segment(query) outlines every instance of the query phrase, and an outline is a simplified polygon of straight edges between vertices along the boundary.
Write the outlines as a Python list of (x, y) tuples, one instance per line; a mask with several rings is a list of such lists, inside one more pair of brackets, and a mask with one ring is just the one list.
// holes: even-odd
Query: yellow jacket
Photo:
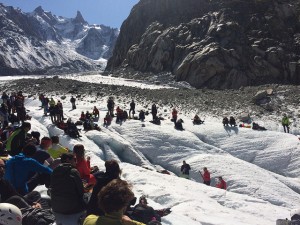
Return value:
[[(114, 212), (116, 213), (106, 214), (106, 215), (101, 217), (94, 215), (89, 215), (89, 216), (85, 218), (83, 225), (119, 225), (124, 224), (120, 221), (122, 221), (122, 213), (120, 212)], [(132, 225), (144, 225), (146, 224), (136, 221), (132, 220)]]

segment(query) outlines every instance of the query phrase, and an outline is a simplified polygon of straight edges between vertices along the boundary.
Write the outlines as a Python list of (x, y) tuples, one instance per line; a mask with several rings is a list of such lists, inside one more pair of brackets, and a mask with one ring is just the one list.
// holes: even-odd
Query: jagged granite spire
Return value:
[(77, 23), (83, 23), (81, 24), (87, 23), (84, 19), (80, 11), (77, 11), (77, 14), (75, 18), (74, 17), (74, 22)]
[(44, 13), (44, 11), (42, 7), (40, 6), (39, 6), (33, 11), (36, 12), (38, 14)]

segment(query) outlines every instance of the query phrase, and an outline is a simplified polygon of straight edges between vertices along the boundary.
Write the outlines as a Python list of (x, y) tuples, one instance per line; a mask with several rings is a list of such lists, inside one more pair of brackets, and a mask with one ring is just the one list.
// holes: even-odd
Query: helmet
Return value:
[(18, 208), (14, 205), (7, 203), (0, 203), (0, 224), (7, 225), (22, 225), (22, 214), (19, 208)]

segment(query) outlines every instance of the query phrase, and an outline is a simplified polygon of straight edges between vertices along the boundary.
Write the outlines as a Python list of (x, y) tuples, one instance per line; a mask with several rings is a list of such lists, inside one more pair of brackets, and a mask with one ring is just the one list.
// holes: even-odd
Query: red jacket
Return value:
[(177, 110), (173, 110), (172, 113), (172, 118), (178, 117), (177, 116)]
[(210, 175), (209, 171), (205, 171), (203, 175), (202, 174), (203, 180), (204, 181), (210, 181), (211, 179), (210, 180)]
[(222, 180), (215, 186), (218, 188), (226, 190), (227, 186), (225, 181), (223, 180)]
[(96, 181), (95, 177), (91, 174), (90, 173), (90, 163), (85, 159), (77, 158), (77, 161), (76, 168), (78, 171), (80, 175), (81, 179), (83, 179), (90, 184), (95, 184), (96, 182)]

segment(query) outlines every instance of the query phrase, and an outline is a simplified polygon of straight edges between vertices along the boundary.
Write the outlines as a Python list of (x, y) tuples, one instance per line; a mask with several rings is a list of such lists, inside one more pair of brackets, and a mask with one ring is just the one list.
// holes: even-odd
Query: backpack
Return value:
[(21, 209), (22, 215), (22, 225), (50, 225), (54, 223), (55, 221), (55, 217), (50, 209), (44, 209), (28, 207), (29, 208), (25, 208)]

